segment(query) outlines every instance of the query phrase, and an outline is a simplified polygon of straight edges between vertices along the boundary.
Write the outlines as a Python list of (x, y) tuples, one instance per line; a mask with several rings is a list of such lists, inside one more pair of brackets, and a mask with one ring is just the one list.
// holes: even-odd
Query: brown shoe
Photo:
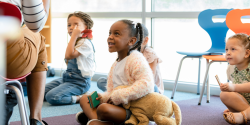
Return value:
[[(231, 112), (227, 112), (223, 114), (224, 119), (230, 124), (236, 124), (235, 117), (234, 119), (234, 114)], [(247, 122), (248, 122), (244, 112), (239, 112), (243, 115), (244, 123), (242, 124), (247, 124)]]

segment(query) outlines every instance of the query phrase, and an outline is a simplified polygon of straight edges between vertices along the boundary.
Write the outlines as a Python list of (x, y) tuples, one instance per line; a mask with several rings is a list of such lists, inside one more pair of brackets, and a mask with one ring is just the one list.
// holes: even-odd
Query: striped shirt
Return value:
[(38, 32), (42, 30), (47, 20), (48, 16), (49, 15), (45, 12), (42, 0), (0, 0), (0, 1), (14, 4), (15, 5), (22, 11), (22, 15), (23, 19), (22, 19), (28, 28), (34, 32)]

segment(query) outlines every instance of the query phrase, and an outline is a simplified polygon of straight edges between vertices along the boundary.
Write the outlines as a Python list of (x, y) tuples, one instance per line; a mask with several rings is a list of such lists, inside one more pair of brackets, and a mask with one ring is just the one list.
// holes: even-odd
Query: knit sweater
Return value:
[(101, 94), (102, 96), (102, 102), (106, 102), (110, 97), (115, 105), (124, 104), (128, 104), (128, 102), (132, 100), (136, 100), (154, 91), (154, 85), (153, 74), (145, 58), (140, 52), (136, 51), (132, 51), (128, 58), (127, 59), (125, 66), (125, 72), (128, 82), (129, 83), (125, 86), (129, 86), (118, 90), (114, 90), (113, 83), (112, 78), (113, 80), (113, 75), (114, 67), (116, 66), (117, 62), (117, 61), (113, 64), (109, 73), (107, 83), (107, 91)]

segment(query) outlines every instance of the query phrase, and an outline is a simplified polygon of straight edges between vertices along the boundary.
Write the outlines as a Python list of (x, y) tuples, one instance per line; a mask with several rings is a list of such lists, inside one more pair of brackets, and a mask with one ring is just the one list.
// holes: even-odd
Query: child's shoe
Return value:
[(92, 122), (103, 123), (107, 123), (107, 125), (113, 124), (114, 125), (114, 124), (108, 121), (102, 121), (97, 119), (93, 119), (89, 121), (88, 121), (87, 125), (91, 125)]
[(77, 99), (76, 98), (76, 103), (79, 103), (81, 97), (86, 94), (87, 95), (88, 95), (92, 92), (89, 91), (85, 92), (85, 93), (81, 95), (77, 95), (76, 97)]
[(77, 122), (83, 125), (86, 125), (88, 121), (88, 118), (83, 111), (79, 112), (78, 112), (75, 117)]

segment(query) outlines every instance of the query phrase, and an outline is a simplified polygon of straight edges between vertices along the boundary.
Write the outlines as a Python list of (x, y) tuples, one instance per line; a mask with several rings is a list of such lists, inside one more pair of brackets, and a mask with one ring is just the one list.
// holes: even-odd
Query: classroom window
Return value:
[(55, 5), (52, 7), (52, 11), (55, 12), (72, 12), (76, 11), (91, 12), (140, 12), (142, 7), (141, 4), (142, 1), (140, 0), (62, 0), (52, 0), (52, 5)]
[(154, 11), (162, 12), (167, 11), (176, 11), (181, 12), (190, 11), (202, 11), (206, 9), (229, 9), (233, 8), (238, 9), (236, 8), (244, 9), (249, 8), (250, 4), (249, 0), (153, 0), (153, 7), (152, 7)]
[[(70, 38), (67, 34), (66, 23), (68, 14), (77, 11), (82, 11), (90, 14), (94, 20), (93, 35), (93, 43), (96, 49), (96, 62), (97, 66), (96, 73), (108, 73), (112, 64), (117, 57), (116, 53), (110, 54), (108, 51), (107, 43), (108, 31), (111, 25), (116, 21), (122, 19), (130, 19), (139, 22), (143, 22), (149, 30), (149, 38), (150, 42), (147, 46), (152, 46), (163, 61), (160, 65), (163, 79), (173, 81), (175, 80), (180, 60), (184, 55), (177, 54), (176, 51), (205, 51), (209, 49), (211, 45), (211, 41), (209, 35), (198, 25), (198, 13), (206, 9), (242, 9), (249, 8), (250, 4), (250, 0), (171, 0), (92, 0), (67, 0), (63, 2), (56, 0), (52, 0), (52, 26), (52, 65), (57, 68), (65, 69), (66, 68), (63, 60), (66, 47)], [(182, 66), (181, 73), (178, 80), (181, 81), (197, 83), (198, 69), (198, 59), (185, 59)], [(226, 70), (228, 64), (224, 62), (225, 63), (215, 63), (210, 66), (209, 80), (210, 84), (218, 85), (213, 75), (219, 75), (221, 82), (227, 82)], [(206, 60), (203, 58), (201, 66), (201, 77), (200, 81), (203, 82), (206, 68)], [(230, 29), (227, 34), (226, 38), (234, 34)], [(250, 22), (249, 17), (241, 20), (245, 23)], [(222, 21), (226, 19), (214, 18), (213, 21)]]

